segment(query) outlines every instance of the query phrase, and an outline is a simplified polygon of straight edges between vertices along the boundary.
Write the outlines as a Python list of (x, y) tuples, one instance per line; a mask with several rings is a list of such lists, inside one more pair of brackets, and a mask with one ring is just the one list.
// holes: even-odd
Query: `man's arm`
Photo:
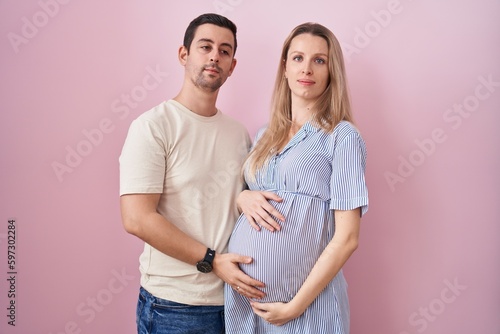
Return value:
[(125, 230), (129, 233), (136, 236), (156, 249), (167, 255), (187, 263), (194, 265), (204, 257), (207, 247), (190, 237), (167, 220), (157, 212), (157, 208), (161, 194), (129, 194), (120, 197), (120, 201), (122, 220)]
[[(157, 212), (157, 208), (161, 194), (129, 194), (120, 196), (120, 203), (122, 219), (125, 230), (129, 233), (136, 236), (156, 249), (165, 254), (184, 262), (194, 265), (204, 257), (208, 246), (197, 241), (189, 236), (174, 225)], [(226, 282), (234, 287), (239, 286), (245, 289), (245, 292), (248, 297), (256, 298), (263, 297), (263, 293), (254, 287), (260, 287), (264, 284), (253, 279), (242, 272), (239, 268), (238, 263), (249, 263), (253, 260), (249, 257), (233, 254), (219, 254), (217, 252), (213, 263), (214, 273)]]

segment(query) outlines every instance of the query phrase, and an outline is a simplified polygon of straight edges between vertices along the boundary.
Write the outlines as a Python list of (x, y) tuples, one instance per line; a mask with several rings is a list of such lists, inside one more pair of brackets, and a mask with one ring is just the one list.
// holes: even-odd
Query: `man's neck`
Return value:
[(190, 90), (189, 92), (184, 89), (182, 89), (177, 96), (172, 99), (176, 101), (183, 105), (191, 111), (201, 116), (209, 117), (214, 116), (217, 112), (216, 103), (218, 92), (209, 93), (198, 90)]

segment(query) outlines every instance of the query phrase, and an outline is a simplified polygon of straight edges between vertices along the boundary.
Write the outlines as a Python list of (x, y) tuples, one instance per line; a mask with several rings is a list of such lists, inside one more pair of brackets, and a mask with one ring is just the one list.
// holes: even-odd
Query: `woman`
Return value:
[[(250, 276), (265, 283), (265, 297), (259, 300), (248, 298), (253, 287), (241, 281), (225, 286), (225, 304), (226, 332), (231, 333), (349, 333), (349, 309), (346, 284), (341, 268), (357, 247), (361, 217), (368, 209), (368, 195), (364, 177), (366, 154), (365, 143), (353, 124), (341, 47), (332, 32), (320, 24), (304, 23), (294, 29), (284, 43), (274, 90), (270, 123), (257, 134), (254, 146), (245, 164), (245, 179), (249, 187), (237, 200), (243, 213), (237, 222), (229, 244), (229, 252), (243, 254), (253, 257), (253, 263), (241, 265), (241, 269)], [(284, 220), (278, 224), (273, 219)]]

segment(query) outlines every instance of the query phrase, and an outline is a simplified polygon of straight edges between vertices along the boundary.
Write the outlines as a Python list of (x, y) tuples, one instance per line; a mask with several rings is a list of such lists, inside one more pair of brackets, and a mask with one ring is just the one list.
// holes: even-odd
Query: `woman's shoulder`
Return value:
[(359, 134), (359, 131), (355, 125), (349, 121), (343, 120), (344, 121), (340, 121), (334, 128), (333, 133), (342, 134), (346, 134), (346, 135), (350, 134), (355, 133)]
[(364, 151), (366, 150), (366, 146), (365, 142), (358, 129), (354, 124), (348, 121), (341, 121), (335, 126), (333, 131), (328, 135), (328, 147), (333, 151), (334, 151), (341, 147), (357, 147)]
[(267, 123), (263, 125), (257, 130), (257, 131), (254, 137), (254, 141), (258, 141), (262, 136), (267, 129), (268, 128), (268, 124)]
[(361, 138), (360, 132), (356, 126), (352, 123), (348, 121), (341, 121), (335, 126), (333, 130), (330, 134), (330, 138), (335, 139), (336, 142), (341, 141), (348, 137)]

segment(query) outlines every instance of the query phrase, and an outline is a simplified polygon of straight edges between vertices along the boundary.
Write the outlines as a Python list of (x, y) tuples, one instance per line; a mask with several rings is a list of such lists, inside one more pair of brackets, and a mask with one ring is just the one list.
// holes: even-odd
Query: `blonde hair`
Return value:
[(340, 44), (332, 32), (327, 28), (320, 24), (308, 22), (294, 28), (284, 42), (271, 101), (271, 117), (267, 128), (249, 155), (245, 163), (251, 175), (255, 175), (256, 171), (265, 165), (271, 156), (277, 153), (278, 149), (284, 146), (288, 140), (291, 123), (292, 112), (291, 107), (291, 92), (284, 74), (288, 53), (292, 40), (297, 36), (306, 33), (323, 38), (328, 43), (328, 60), (329, 82), (325, 90), (318, 99), (314, 106), (317, 111), (312, 117), (312, 123), (330, 133), (340, 121), (345, 120), (353, 123), (343, 56)]

